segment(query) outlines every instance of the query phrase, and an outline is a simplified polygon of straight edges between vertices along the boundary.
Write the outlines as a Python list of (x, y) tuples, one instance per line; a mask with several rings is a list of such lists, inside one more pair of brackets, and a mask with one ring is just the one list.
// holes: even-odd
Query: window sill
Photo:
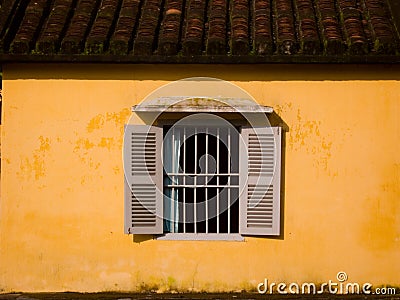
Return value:
[(238, 234), (232, 234), (202, 233), (168, 233), (166, 234), (161, 236), (157, 236), (156, 239), (159, 240), (163, 240), (196, 241), (236, 241), (241, 242), (245, 241), (245, 239), (242, 235)]

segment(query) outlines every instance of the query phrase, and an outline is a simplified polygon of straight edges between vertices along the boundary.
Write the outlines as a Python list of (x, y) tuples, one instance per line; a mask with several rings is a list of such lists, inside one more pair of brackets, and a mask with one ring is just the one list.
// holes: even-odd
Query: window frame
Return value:
[[(209, 213), (208, 206), (208, 200), (215, 200), (215, 209), (219, 211), (216, 217), (215, 223), (216, 228), (210, 230), (210, 223), (211, 217), (206, 219), (204, 232), (198, 230), (198, 221), (193, 227), (193, 232), (186, 232), (186, 223), (183, 222), (183, 230), (179, 232), (179, 225), (176, 232), (174, 227), (172, 232), (165, 232), (165, 234), (171, 233), (184, 234), (188, 233), (199, 234), (203, 233), (208, 234), (238, 234), (240, 221), (239, 202), (237, 205), (235, 215), (232, 215), (231, 208), (236, 200), (231, 201), (236, 192), (239, 196), (239, 179), (240, 175), (239, 170), (239, 157), (240, 127), (236, 126), (217, 126), (200, 124), (202, 125), (195, 125), (172, 127), (168, 129), (164, 125), (164, 147), (166, 142), (171, 144), (169, 149), (174, 149), (174, 137), (176, 133), (176, 129), (182, 130), (183, 142), (188, 133), (192, 133), (197, 136), (195, 139), (194, 152), (196, 157), (194, 157), (194, 172), (186, 172), (186, 154), (184, 154), (184, 162), (183, 169), (177, 173), (165, 171), (165, 163), (164, 166), (164, 182), (163, 191), (166, 195), (166, 189), (171, 189), (171, 194), (176, 196), (177, 189), (181, 188), (183, 197), (183, 207), (178, 207), (178, 215), (183, 214), (185, 220), (186, 204), (186, 189), (192, 190), (195, 194), (198, 188), (205, 189), (205, 198), (196, 203), (204, 202), (204, 214), (207, 218)], [(197, 169), (198, 167), (197, 163), (200, 156), (197, 151), (197, 143), (199, 135), (203, 134), (207, 135), (205, 143), (205, 155), (209, 155), (212, 151), (206, 147), (210, 146), (208, 140), (215, 133), (219, 142), (216, 146), (216, 173), (211, 175), (206, 162), (206, 173), (198, 173)], [(234, 154), (233, 158), (229, 155), (230, 160), (227, 166), (226, 172), (222, 172), (219, 159), (221, 158), (221, 142), (224, 143), (224, 135), (226, 135), (227, 151)], [(225, 211), (223, 208), (224, 199), (221, 193), (226, 187), (226, 203), (228, 207), (226, 218), (227, 218), (226, 233), (220, 226), (221, 222), (220, 219)], [(210, 198), (208, 192), (212, 189), (216, 189), (216, 199)], [(184, 177), (182, 183), (178, 183), (175, 188), (173, 182), (180, 177)], [(217, 183), (208, 185), (206, 182), (212, 176)], [(186, 176), (193, 176), (193, 184), (188, 184)], [(173, 130), (170, 136), (171, 140), (166, 140), (166, 136), (171, 128)], [(165, 184), (165, 179), (171, 177), (172, 184)], [(221, 177), (228, 177), (226, 184), (221, 183)], [(204, 184), (199, 183), (198, 179), (204, 176)], [(186, 149), (185, 144), (183, 143), (184, 151), (191, 151)], [(231, 165), (235, 159), (237, 160), (236, 165)], [(163, 153), (165, 158), (166, 150), (164, 149)], [(194, 203), (198, 197), (193, 197)], [(232, 223), (236, 218), (238, 223)], [(164, 211), (164, 217), (168, 214)], [(197, 216), (193, 218), (197, 221)], [(167, 169), (172, 168), (169, 165)], [(171, 211), (173, 209), (168, 205)], [(196, 214), (195, 210), (192, 214)]]
[[(277, 169), (274, 177), (278, 177), (273, 184), (276, 184), (277, 189), (274, 193), (274, 205), (273, 212), (274, 226), (273, 230), (268, 231), (258, 230), (245, 230), (244, 214), (246, 209), (247, 200), (242, 197), (239, 197), (239, 233), (231, 233), (227, 234), (223, 233), (178, 233), (152, 232), (144, 232), (140, 230), (125, 230), (125, 233), (142, 234), (153, 234), (156, 239), (163, 240), (229, 240), (240, 241), (244, 239), (244, 236), (249, 235), (276, 236), (280, 234), (280, 230), (279, 226), (280, 222), (280, 176), (281, 171), (280, 167), (281, 161), (281, 149), (282, 127), (265, 127), (264, 129), (268, 128), (273, 129), (276, 134), (275, 138), (278, 145), (276, 152), (276, 156), (274, 159)], [(173, 125), (181, 114), (177, 113), (169, 113), (169, 118), (159, 118), (153, 125), (155, 126), (146, 126), (150, 128), (156, 127), (163, 132), (163, 127), (166, 125)], [(247, 128), (243, 119), (235, 117), (234, 113), (230, 113), (228, 118), (224, 117), (227, 120), (242, 128)], [(247, 149), (242, 149), (239, 153), (240, 161), (245, 164), (248, 162)], [(125, 228), (130, 227), (128, 223), (130, 218), (129, 214), (125, 213)], [(129, 195), (131, 192), (126, 183), (125, 186), (125, 195)], [(126, 198), (125, 203), (125, 212), (129, 209)], [(243, 153), (246, 153), (246, 159), (243, 159)], [(239, 173), (246, 173), (240, 169)], [(126, 125), (129, 126), (140, 126), (138, 125)], [(175, 115), (175, 119), (170, 117)], [(240, 133), (240, 138), (242, 137), (242, 133)], [(161, 153), (163, 153), (163, 149), (161, 149)], [(128, 162), (124, 161), (125, 165)], [(238, 181), (243, 182), (243, 180)]]

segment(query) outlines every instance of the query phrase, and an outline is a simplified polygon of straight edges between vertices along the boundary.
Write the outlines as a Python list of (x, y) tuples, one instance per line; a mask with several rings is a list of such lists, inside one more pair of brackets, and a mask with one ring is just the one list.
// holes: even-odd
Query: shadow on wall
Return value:
[(13, 64), (6, 66), (14, 71), (7, 74), (7, 80), (24, 79), (69, 79), (92, 80), (154, 80), (173, 81), (190, 77), (211, 77), (220, 78), (229, 81), (283, 81), (306, 80), (312, 81), (333, 80), (337, 81), (356, 80), (400, 80), (400, 65), (365, 64), (361, 65), (347, 64), (320, 64), (316, 65), (308, 64), (299, 65), (289, 64), (225, 65), (184, 65), (124, 64), (33, 64)]
[(285, 182), (286, 158), (286, 135), (289, 131), (289, 127), (285, 121), (284, 121), (275, 111), (268, 115), (269, 123), (270, 121), (271, 126), (275, 127), (277, 126), (282, 127), (281, 156), (281, 177), (280, 184), (281, 182), (280, 207), (280, 235), (275, 237), (270, 237), (271, 239), (275, 239), (284, 240), (285, 236), (284, 216), (285, 208), (285, 191), (286, 187)]
[(152, 235), (136, 234), (134, 234), (133, 237), (133, 242), (136, 243), (141, 243), (149, 240), (153, 240), (154, 238), (154, 236)]
[(0, 126), (2, 123), (2, 78), (3, 76), (2, 67), (0, 64)]
[[(2, 67), (0, 64), (0, 128), (2, 124), (2, 118), (3, 120), (2, 113)], [(1, 172), (1, 129), (0, 131), (0, 174)], [(2, 3), (0, 0), (0, 8)]]

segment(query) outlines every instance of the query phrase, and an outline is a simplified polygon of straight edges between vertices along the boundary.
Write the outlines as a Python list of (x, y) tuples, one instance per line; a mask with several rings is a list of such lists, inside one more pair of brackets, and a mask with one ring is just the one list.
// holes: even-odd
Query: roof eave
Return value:
[(300, 54), (292, 55), (270, 55), (266, 56), (246, 55), (222, 55), (174, 56), (152, 55), (147, 56), (127, 55), (117, 55), (105, 54), (99, 55), (87, 54), (57, 54), (53, 55), (35, 54), (0, 54), (0, 63), (100, 63), (133, 64), (234, 64), (400, 64), (400, 55), (338, 55), (304, 55)]

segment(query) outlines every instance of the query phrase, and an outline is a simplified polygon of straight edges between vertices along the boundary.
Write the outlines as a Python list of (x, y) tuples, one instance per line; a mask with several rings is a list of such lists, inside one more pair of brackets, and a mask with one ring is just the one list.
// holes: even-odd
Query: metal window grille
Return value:
[(239, 233), (239, 131), (233, 127), (222, 127), (176, 126), (164, 128), (164, 147), (168, 146), (169, 151), (164, 151), (164, 162), (168, 161), (169, 167), (164, 169), (164, 194), (169, 195), (172, 204), (169, 211), (167, 211), (168, 217), (163, 222), (169, 222), (170, 228), (177, 228), (174, 232), (183, 233)]

